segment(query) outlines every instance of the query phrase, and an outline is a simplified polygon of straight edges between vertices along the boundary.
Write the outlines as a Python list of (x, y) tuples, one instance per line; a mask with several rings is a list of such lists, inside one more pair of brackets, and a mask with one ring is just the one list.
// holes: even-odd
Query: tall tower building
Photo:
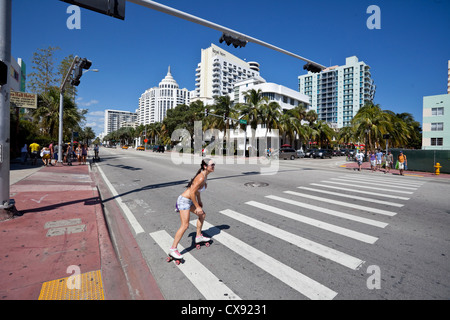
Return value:
[(349, 126), (351, 121), (358, 111), (364, 104), (366, 100), (373, 101), (376, 87), (371, 77), (370, 67), (355, 56), (346, 58), (346, 64), (342, 66), (335, 66), (327, 68), (318, 73), (313, 73), (309, 72), (305, 75), (299, 76), (299, 92), (310, 96), (311, 109), (316, 111), (318, 115), (318, 119), (330, 123), (333, 127), (338, 128)]
[(137, 112), (138, 116), (138, 124), (149, 124), (157, 122), (162, 122), (165, 117), (168, 110), (174, 108), (180, 104), (189, 104), (190, 102), (192, 92), (186, 89), (180, 89), (179, 86), (173, 77), (169, 65), (167, 76), (160, 82), (158, 87), (154, 87), (147, 90), (142, 94), (139, 100), (139, 107)]
[(133, 126), (137, 119), (137, 114), (133, 112), (107, 109), (105, 110), (104, 127), (104, 136), (112, 132), (117, 130), (123, 126)]
[(233, 94), (234, 85), (236, 82), (253, 77), (259, 76), (259, 64), (256, 62), (247, 62), (240, 59), (230, 53), (211, 43), (211, 47), (201, 50), (201, 60), (196, 70), (196, 87), (195, 92), (196, 98), (202, 101), (206, 104), (214, 102), (214, 96), (221, 96)]

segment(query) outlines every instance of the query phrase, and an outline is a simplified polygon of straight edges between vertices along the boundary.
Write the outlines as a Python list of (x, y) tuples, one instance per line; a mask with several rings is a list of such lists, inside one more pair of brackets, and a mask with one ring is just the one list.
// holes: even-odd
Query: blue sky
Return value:
[[(421, 123), (423, 96), (447, 93), (447, 62), (450, 58), (450, 0), (318, 0), (314, 1), (292, 0), (275, 1), (259, 0), (235, 0), (217, 1), (195, 0), (169, 0), (159, 2), (275, 45), (326, 66), (345, 64), (345, 58), (354, 55), (369, 65), (377, 88), (374, 102), (397, 113), (409, 112)], [(13, 0), (12, 29), (12, 56), (24, 59), (30, 74), (32, 54), (39, 48), (61, 47), (56, 56), (58, 62), (70, 54), (86, 57), (93, 62), (92, 69), (99, 69), (99, 73), (89, 72), (81, 78), (77, 101), (80, 107), (89, 109), (86, 125), (92, 126), (97, 135), (103, 131), (102, 111), (109, 109), (135, 111), (140, 95), (147, 89), (157, 85), (166, 76), (168, 65), (181, 88), (195, 89), (195, 70), (200, 60), (201, 50), (214, 43), (240, 58), (260, 62), (260, 75), (269, 82), (278, 83), (298, 91), (298, 76), (306, 73), (302, 68), (305, 62), (252, 43), (238, 49), (219, 44), (220, 32), (156, 11), (127, 2), (124, 21), (81, 8), (81, 30), (68, 30), (66, 23), (71, 14), (66, 13), (69, 4), (58, 0)], [(366, 11), (369, 5), (377, 5), (381, 10), (381, 29), (369, 30), (365, 24), (370, 15)]]

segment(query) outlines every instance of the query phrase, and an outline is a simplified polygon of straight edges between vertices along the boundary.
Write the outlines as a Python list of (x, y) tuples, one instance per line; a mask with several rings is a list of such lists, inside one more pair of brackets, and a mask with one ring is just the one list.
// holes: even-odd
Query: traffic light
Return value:
[(209, 109), (207, 107), (205, 110), (205, 117), (207, 117), (209, 113)]
[(221, 43), (225, 41), (228, 46), (232, 43), (235, 48), (240, 47), (245, 47), (247, 43), (247, 41), (237, 38), (228, 34), (223, 33), (219, 41)]
[(0, 85), (5, 85), (7, 83), (8, 75), (8, 68), (6, 63), (2, 61), (0, 61)]
[(72, 85), (74, 86), (78, 86), (80, 83), (80, 79), (83, 74), (83, 70), (85, 69), (87, 70), (91, 67), (92, 63), (92, 62), (85, 58), (82, 58), (74, 68), (73, 78), (71, 82)]
[(123, 20), (125, 19), (125, 0), (61, 0), (61, 1), (88, 9), (94, 11)]
[(318, 66), (311, 63), (308, 63), (303, 66), (303, 69), (309, 71), (313, 73), (318, 73), (322, 71), (322, 68)]

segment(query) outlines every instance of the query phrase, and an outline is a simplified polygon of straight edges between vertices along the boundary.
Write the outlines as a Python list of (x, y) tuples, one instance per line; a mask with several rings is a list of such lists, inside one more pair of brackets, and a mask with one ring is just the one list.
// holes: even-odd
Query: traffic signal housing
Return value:
[(309, 71), (313, 73), (320, 73), (322, 70), (322, 68), (318, 66), (311, 63), (308, 63), (303, 66), (303, 69)]
[(219, 40), (220, 43), (225, 42), (228, 46), (231, 44), (236, 48), (241, 47), (245, 47), (247, 43), (247, 41), (243, 40), (225, 33), (224, 32)]
[(80, 79), (83, 74), (83, 70), (87, 70), (91, 67), (92, 63), (91, 61), (86, 58), (82, 58), (77, 64), (74, 68), (73, 78), (71, 82), (72, 85), (74, 86), (78, 86), (80, 83)]
[(8, 67), (6, 63), (0, 60), (0, 85), (4, 85), (7, 84), (8, 76)]

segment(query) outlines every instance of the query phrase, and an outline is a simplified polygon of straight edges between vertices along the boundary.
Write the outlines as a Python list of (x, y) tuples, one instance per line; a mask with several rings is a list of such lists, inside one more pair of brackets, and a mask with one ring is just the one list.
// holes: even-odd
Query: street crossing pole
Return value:
[(0, 0), (0, 61), (6, 65), (6, 83), (0, 85), (0, 221), (11, 217), (16, 211), (13, 199), (10, 199), (10, 86), (8, 82), (9, 70), (11, 63), (11, 20), (12, 0)]

